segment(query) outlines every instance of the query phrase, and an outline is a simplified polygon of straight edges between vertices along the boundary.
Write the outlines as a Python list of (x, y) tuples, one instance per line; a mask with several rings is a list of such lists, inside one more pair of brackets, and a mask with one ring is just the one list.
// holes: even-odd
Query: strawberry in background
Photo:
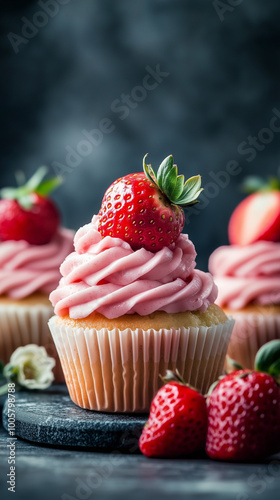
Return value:
[(273, 340), (261, 347), (256, 356), (254, 370), (240, 369), (223, 377), (213, 389), (208, 398), (208, 425), (206, 451), (210, 458), (229, 461), (237, 461), (262, 459), (280, 451), (280, 340)]
[(267, 182), (258, 177), (248, 177), (243, 184), (244, 190), (250, 193), (235, 209), (230, 219), (228, 231), (229, 240), (232, 245), (247, 245), (262, 240), (272, 241), (276, 242), (280, 241), (280, 179), (272, 178)]
[(17, 188), (5, 188), (1, 190), (0, 211), (0, 240), (4, 241), (11, 240), (24, 240), (33, 245), (43, 245), (49, 243), (57, 231), (60, 224), (60, 214), (55, 204), (48, 196), (52, 190), (56, 188), (61, 183), (61, 179), (57, 177), (43, 181), (43, 179), (49, 170), (45, 167), (40, 167), (27, 183)]
[(61, 184), (61, 178), (44, 178), (48, 172), (47, 167), (40, 167), (26, 183), (23, 172), (16, 173), (18, 186), (1, 189), (0, 212), (0, 356), (2, 361), (7, 364), (15, 348), (30, 344), (34, 344), (45, 347), (49, 355), (56, 358), (56, 365), (54, 370), (56, 381), (65, 381), (59, 361), (48, 327), (48, 321), (54, 313), (49, 300), (49, 294), (58, 283), (60, 279), (59, 267), (68, 254), (73, 251), (73, 245), (74, 231), (60, 226), (60, 214), (55, 204), (49, 197), (50, 192)]

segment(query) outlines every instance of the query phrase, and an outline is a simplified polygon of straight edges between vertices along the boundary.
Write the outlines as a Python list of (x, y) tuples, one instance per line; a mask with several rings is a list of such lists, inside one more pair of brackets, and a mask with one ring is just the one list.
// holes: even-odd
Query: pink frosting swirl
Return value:
[(76, 251), (69, 255), (61, 266), (62, 279), (57, 289), (51, 293), (50, 299), (55, 308), (55, 313), (61, 316), (67, 314), (74, 319), (84, 318), (96, 311), (110, 319), (124, 315), (136, 313), (140, 315), (146, 315), (158, 310), (174, 313), (189, 310), (198, 310), (205, 311), (210, 303), (213, 303), (217, 295), (217, 291), (211, 275), (195, 269), (195, 261), (196, 253), (193, 243), (189, 240), (187, 235), (181, 235), (171, 248), (166, 247), (154, 254), (143, 248), (136, 251), (132, 250), (129, 244), (120, 239), (108, 237), (102, 238), (98, 230), (98, 217), (94, 216), (91, 223), (83, 227), (77, 232), (74, 241)]
[(60, 229), (50, 243), (43, 245), (32, 245), (25, 241), (6, 241), (0, 243), (0, 295), (6, 295), (14, 299), (21, 299), (28, 296), (37, 291), (49, 294), (58, 284), (60, 277), (59, 267), (65, 258), (73, 249), (73, 241), (74, 231), (66, 229)]
[(280, 303), (280, 243), (264, 241), (260, 241), (247, 246), (222, 246), (214, 251), (209, 260), (209, 270), (213, 275), (219, 291), (217, 301), (220, 306), (227, 306), (232, 309), (240, 309), (253, 302), (263, 305)]

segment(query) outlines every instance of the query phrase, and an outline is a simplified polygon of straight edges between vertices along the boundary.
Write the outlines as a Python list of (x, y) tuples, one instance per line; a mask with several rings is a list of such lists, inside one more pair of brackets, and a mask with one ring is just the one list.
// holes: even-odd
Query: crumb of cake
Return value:
[(205, 312), (195, 311), (189, 311), (170, 314), (163, 311), (158, 311), (146, 316), (141, 316), (137, 314), (126, 315), (113, 319), (109, 319), (98, 313), (94, 313), (86, 318), (78, 319), (72, 319), (68, 316), (61, 317), (57, 317), (57, 323), (76, 328), (94, 328), (98, 330), (105, 328), (111, 330), (115, 328), (122, 330), (129, 328), (133, 330), (137, 329), (141, 329), (145, 330), (152, 329), (156, 330), (173, 328), (178, 329), (182, 327), (195, 327), (216, 325), (220, 323), (224, 323), (229, 319), (221, 308), (215, 304), (211, 304)]
[(51, 306), (51, 304), (48, 295), (40, 292), (35, 292), (33, 294), (23, 298), (19, 299), (14, 299), (9, 297), (5, 295), (0, 296), (0, 305), (4, 306), (15, 305), (20, 307), (21, 306), (34, 306), (38, 304), (42, 304), (47, 306)]

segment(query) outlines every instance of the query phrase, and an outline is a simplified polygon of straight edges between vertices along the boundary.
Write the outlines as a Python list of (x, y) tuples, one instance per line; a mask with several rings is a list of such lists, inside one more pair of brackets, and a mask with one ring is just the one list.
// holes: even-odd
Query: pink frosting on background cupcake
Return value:
[(54, 237), (48, 244), (42, 245), (32, 245), (27, 242), (22, 240), (16, 241), (6, 241), (0, 243), (0, 295), (6, 295), (13, 299), (22, 299), (36, 292), (41, 292), (48, 295), (58, 284), (60, 277), (59, 266), (64, 259), (73, 249), (73, 239), (74, 231), (66, 229), (60, 229)]
[(280, 304), (280, 243), (265, 241), (260, 241), (246, 246), (223, 246), (216, 249), (210, 257), (209, 264), (209, 270), (213, 275), (219, 291), (216, 303), (222, 306), (226, 306), (232, 309), (240, 309), (251, 303), (256, 303), (261, 305)]

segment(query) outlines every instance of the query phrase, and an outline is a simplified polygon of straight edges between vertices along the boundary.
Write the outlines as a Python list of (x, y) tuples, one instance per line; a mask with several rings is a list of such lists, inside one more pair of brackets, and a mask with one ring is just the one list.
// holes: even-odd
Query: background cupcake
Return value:
[[(233, 212), (229, 225), (229, 238), (231, 245), (218, 248), (212, 254), (209, 261), (209, 270), (213, 275), (219, 291), (217, 301), (224, 311), (235, 319), (235, 325), (229, 346), (228, 354), (243, 366), (249, 368), (253, 368), (254, 359), (259, 347), (269, 341), (280, 337), (280, 194), (278, 181), (276, 179), (265, 185), (260, 179), (253, 179), (254, 186), (260, 189), (246, 198)], [(245, 184), (252, 187), (251, 179)]]
[[(196, 252), (188, 236), (181, 233), (184, 223), (183, 210), (178, 206), (194, 203), (200, 191), (200, 177), (192, 178), (184, 184), (182, 176), (177, 177), (177, 167), (173, 166), (173, 157), (168, 157), (160, 166), (157, 178), (151, 167), (144, 164), (145, 173), (131, 174), (114, 182), (106, 192), (98, 216), (94, 216), (91, 223), (81, 228), (75, 236), (75, 252), (70, 255), (61, 266), (62, 278), (58, 287), (50, 296), (57, 315), (50, 320), (49, 324), (60, 358), (71, 398), (75, 403), (84, 408), (106, 411), (124, 411), (145, 412), (149, 410), (151, 400), (161, 384), (159, 375), (164, 374), (166, 369), (178, 369), (186, 380), (204, 392), (221, 372), (233, 323), (213, 302), (218, 294), (211, 275), (195, 269)], [(172, 177), (173, 184), (165, 180)], [(164, 195), (169, 191), (169, 199)]]
[(0, 203), (0, 358), (4, 363), (8, 362), (12, 353), (16, 348), (30, 343), (45, 346), (49, 354), (57, 359), (57, 365), (55, 369), (56, 380), (62, 380), (63, 376), (54, 345), (47, 326), (48, 320), (53, 315), (53, 309), (48, 298), (49, 293), (57, 284), (60, 278), (59, 267), (61, 263), (73, 248), (73, 231), (59, 227), (60, 219), (58, 210), (54, 204), (47, 196), (52, 189), (58, 185), (59, 179), (42, 180), (47, 171), (45, 167), (41, 167), (27, 183), (19, 188), (8, 188), (1, 191), (2, 199)]

